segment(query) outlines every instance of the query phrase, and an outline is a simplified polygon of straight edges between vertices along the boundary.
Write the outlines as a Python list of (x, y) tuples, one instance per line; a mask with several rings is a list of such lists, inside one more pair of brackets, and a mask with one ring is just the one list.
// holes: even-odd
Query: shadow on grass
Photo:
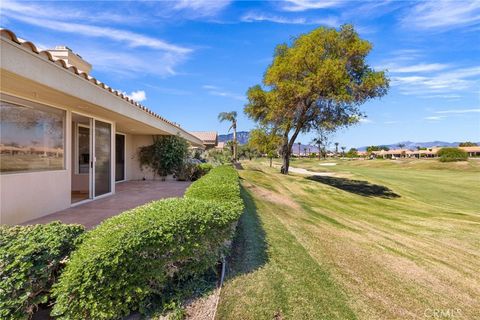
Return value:
[(367, 197), (377, 197), (384, 198), (388, 199), (399, 198), (400, 196), (387, 187), (380, 185), (373, 184), (367, 181), (355, 180), (345, 178), (326, 176), (311, 176), (306, 179), (322, 183), (345, 191)]
[(232, 245), (232, 250), (230, 255), (227, 260), (228, 276), (230, 278), (238, 275), (252, 272), (264, 265), (268, 261), (267, 251), (267, 244), (262, 224), (259, 218), (255, 204), (249, 192), (242, 186), (241, 189), (241, 195), (244, 200), (245, 208), (244, 212), (240, 218), (238, 223)]

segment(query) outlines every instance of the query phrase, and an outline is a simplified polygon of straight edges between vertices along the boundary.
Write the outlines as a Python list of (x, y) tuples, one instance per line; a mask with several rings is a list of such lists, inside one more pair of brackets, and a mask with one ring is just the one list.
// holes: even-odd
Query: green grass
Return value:
[(321, 166), (318, 160), (293, 160), (292, 166), (305, 168), (313, 171), (330, 171), (336, 175), (327, 179), (311, 180), (299, 175), (284, 176), (261, 161), (242, 163), (246, 170), (240, 170), (244, 188), (243, 194), (247, 207), (238, 227), (227, 280), (223, 289), (217, 313), (217, 319), (381, 319), (428, 318), (430, 310), (456, 310), (456, 319), (473, 319), (480, 314), (480, 204), (477, 198), (480, 193), (480, 162), (444, 163), (429, 160), (385, 161), (335, 161), (338, 165), (331, 167)]

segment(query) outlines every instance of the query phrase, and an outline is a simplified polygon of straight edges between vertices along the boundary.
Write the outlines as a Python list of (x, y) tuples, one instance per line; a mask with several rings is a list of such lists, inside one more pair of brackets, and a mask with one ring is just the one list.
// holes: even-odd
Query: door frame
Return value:
[[(115, 193), (115, 134), (116, 129), (115, 122), (111, 121), (84, 113), (80, 112), (72, 111), (70, 112), (89, 118), (90, 128), (90, 161), (89, 184), (89, 198), (75, 203), (71, 203), (71, 207), (79, 205), (95, 200), (110, 196)], [(110, 124), (110, 130), (111, 128), (110, 137), (110, 192), (97, 196), (95, 196), (95, 144), (96, 140), (95, 133), (95, 122), (98, 121)], [(72, 156), (76, 156), (75, 155), (77, 151), (72, 152)], [(75, 170), (74, 166), (71, 170)], [(74, 162), (76, 162), (76, 158)]]
[[(126, 176), (126, 171), (127, 173), (126, 166), (126, 158), (127, 154), (126, 149), (126, 134), (121, 132), (115, 132), (114, 137), (115, 139), (115, 135), (123, 135), (124, 137), (124, 146), (123, 144), (124, 152), (124, 162), (123, 175), (124, 179), (122, 180), (116, 181), (114, 176), (114, 179), (115, 183), (118, 183), (127, 181)], [(116, 161), (116, 139), (115, 141), (115, 163)], [(116, 170), (116, 165), (115, 168)], [(116, 176), (116, 171), (115, 174)]]

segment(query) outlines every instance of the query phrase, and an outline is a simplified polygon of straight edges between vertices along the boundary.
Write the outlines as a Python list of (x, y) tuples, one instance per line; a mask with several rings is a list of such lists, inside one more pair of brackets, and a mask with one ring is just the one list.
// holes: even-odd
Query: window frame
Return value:
[(47, 108), (59, 110), (63, 112), (62, 140), (63, 144), (63, 155), (62, 168), (56, 169), (49, 168), (28, 170), (8, 171), (0, 172), (0, 176), (36, 173), (49, 172), (57, 172), (68, 171), (67, 161), (68, 157), (68, 148), (67, 144), (68, 136), (68, 110), (64, 108), (61, 108), (42, 103), (37, 102), (13, 96), (7, 95), (3, 93), (0, 96), (0, 101), (3, 102), (22, 107), (35, 110), (35, 108)]

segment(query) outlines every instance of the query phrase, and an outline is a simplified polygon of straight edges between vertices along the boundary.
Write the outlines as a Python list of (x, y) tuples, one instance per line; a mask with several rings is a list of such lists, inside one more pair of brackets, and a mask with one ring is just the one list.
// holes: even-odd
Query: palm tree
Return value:
[(335, 143), (335, 153), (337, 156), (338, 152), (338, 148), (339, 142), (335, 142), (334, 145)]
[(346, 147), (344, 146), (341, 147), (342, 151), (342, 156), (345, 156), (345, 151)]
[(298, 142), (298, 155), (300, 158), (301, 152), (301, 142)]
[(400, 149), (404, 149), (402, 148), (406, 146), (405, 145), (404, 143), (399, 143), (398, 146)]
[(232, 123), (228, 131), (233, 130), (233, 160), (236, 161), (237, 159), (237, 136), (236, 138), (237, 131), (236, 133), (237, 125), (237, 113), (236, 111), (232, 111), (230, 112), (223, 112), (219, 113), (218, 118), (219, 122), (227, 121)]

